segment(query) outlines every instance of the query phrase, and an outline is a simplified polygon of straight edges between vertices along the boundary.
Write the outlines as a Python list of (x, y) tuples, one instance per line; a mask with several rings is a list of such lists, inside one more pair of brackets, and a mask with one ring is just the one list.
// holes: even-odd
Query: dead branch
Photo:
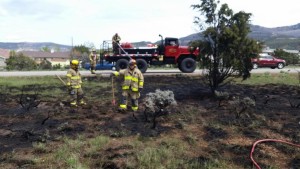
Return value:
[(38, 106), (41, 102), (42, 101), (38, 100), (38, 95), (39, 95), (37, 90), (33, 90), (36, 92), (33, 94), (24, 94), (24, 92), (25, 88), (23, 86), (18, 102), (27, 113), (30, 109), (35, 108), (39, 107)]

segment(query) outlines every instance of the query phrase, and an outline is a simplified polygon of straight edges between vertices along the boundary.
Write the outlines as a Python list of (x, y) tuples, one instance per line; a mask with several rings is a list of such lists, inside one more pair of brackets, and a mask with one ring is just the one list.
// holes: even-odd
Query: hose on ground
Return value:
[(254, 159), (253, 157), (253, 153), (255, 149), (255, 146), (260, 143), (265, 142), (278, 142), (287, 144), (292, 146), (299, 147), (300, 149), (300, 144), (295, 144), (287, 141), (275, 139), (262, 139), (257, 141), (253, 144), (250, 154), (250, 158), (253, 163), (257, 169), (261, 169), (261, 168), (258, 164)]

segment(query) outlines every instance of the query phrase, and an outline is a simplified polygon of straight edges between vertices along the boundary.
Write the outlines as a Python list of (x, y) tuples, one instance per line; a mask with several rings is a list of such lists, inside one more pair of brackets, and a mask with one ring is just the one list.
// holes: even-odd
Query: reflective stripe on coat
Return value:
[(138, 92), (139, 90), (137, 89), (142, 88), (143, 88), (144, 83), (144, 79), (143, 75), (139, 69), (137, 68), (133, 69), (135, 70), (125, 69), (118, 71), (120, 72), (115, 72), (113, 73), (117, 76), (120, 76), (118, 75), (124, 76), (124, 80), (122, 85), (122, 89), (124, 90), (128, 90), (131, 89), (133, 91)]
[(67, 86), (70, 86), (75, 89), (81, 88), (81, 82), (82, 84), (81, 75), (79, 72), (80, 71), (75, 71), (74, 69), (69, 69), (66, 76), (67, 76)]

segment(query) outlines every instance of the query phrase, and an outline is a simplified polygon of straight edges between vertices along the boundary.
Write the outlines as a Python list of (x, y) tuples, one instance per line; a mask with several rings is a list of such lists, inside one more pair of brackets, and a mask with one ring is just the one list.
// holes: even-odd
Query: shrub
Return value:
[(6, 67), (7, 70), (33, 70), (37, 68), (37, 65), (34, 60), (33, 60), (29, 57), (24, 55), (23, 53), (18, 53), (12, 52), (11, 51), (10, 56), (6, 61), (7, 66)]
[(167, 113), (163, 110), (166, 108), (172, 105), (174, 106), (178, 104), (177, 103), (174, 97), (174, 93), (173, 92), (168, 90), (167, 91), (163, 91), (158, 89), (154, 92), (156, 93), (149, 93), (146, 95), (145, 102), (145, 109), (144, 113), (145, 115), (146, 121), (148, 121), (148, 117), (149, 115), (153, 117), (152, 122), (153, 120), (153, 124), (152, 128), (155, 128), (156, 126), (156, 118), (159, 116), (164, 115)]

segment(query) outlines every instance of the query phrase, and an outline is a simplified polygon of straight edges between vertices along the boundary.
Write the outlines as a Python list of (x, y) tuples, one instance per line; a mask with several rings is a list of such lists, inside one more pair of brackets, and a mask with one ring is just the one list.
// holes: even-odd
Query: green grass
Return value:
[(109, 138), (101, 135), (94, 138), (87, 138), (83, 135), (78, 135), (76, 139), (72, 139), (68, 137), (63, 137), (62, 139), (63, 143), (59, 146), (52, 149), (53, 155), (52, 154), (50, 158), (48, 158), (46, 162), (44, 160), (44, 163), (49, 163), (47, 164), (56, 163), (58, 167), (59, 166), (63, 168), (68, 168), (85, 169), (89, 168), (90, 160), (89, 158), (83, 158), (84, 155), (91, 155), (94, 153), (96, 153), (107, 144), (110, 142)]
[[(25, 85), (59, 85), (60, 83), (57, 78), (56, 78), (52, 76), (44, 76), (42, 77), (1, 77), (0, 80), (0, 85), (3, 86), (17, 87), (21, 87)], [(58, 80), (55, 80), (56, 79)]]
[[(59, 99), (64, 98), (69, 95), (67, 89), (60, 81), (57, 77), (53, 76), (46, 76), (42, 77), (38, 76), (39, 77), (0, 77), (0, 94), (5, 95), (18, 95), (22, 93), (25, 94), (37, 94), (44, 100), (55, 99)], [(106, 78), (101, 78), (99, 79), (95, 79), (83, 78), (82, 80), (83, 82), (82, 87), (86, 97), (90, 100), (104, 99), (109, 100), (110, 94), (106, 94), (103, 92), (111, 92), (111, 83), (110, 79)], [(62, 77), (63, 80), (66, 81), (66, 77)]]
[(284, 72), (283, 71), (277, 74), (272, 74), (267, 72), (262, 74), (251, 74), (251, 76), (249, 79), (242, 81), (242, 79), (240, 78), (234, 79), (235, 83), (239, 84), (256, 85), (275, 84), (295, 85), (299, 85), (300, 83), (300, 79), (298, 75), (299, 74), (291, 73)]

